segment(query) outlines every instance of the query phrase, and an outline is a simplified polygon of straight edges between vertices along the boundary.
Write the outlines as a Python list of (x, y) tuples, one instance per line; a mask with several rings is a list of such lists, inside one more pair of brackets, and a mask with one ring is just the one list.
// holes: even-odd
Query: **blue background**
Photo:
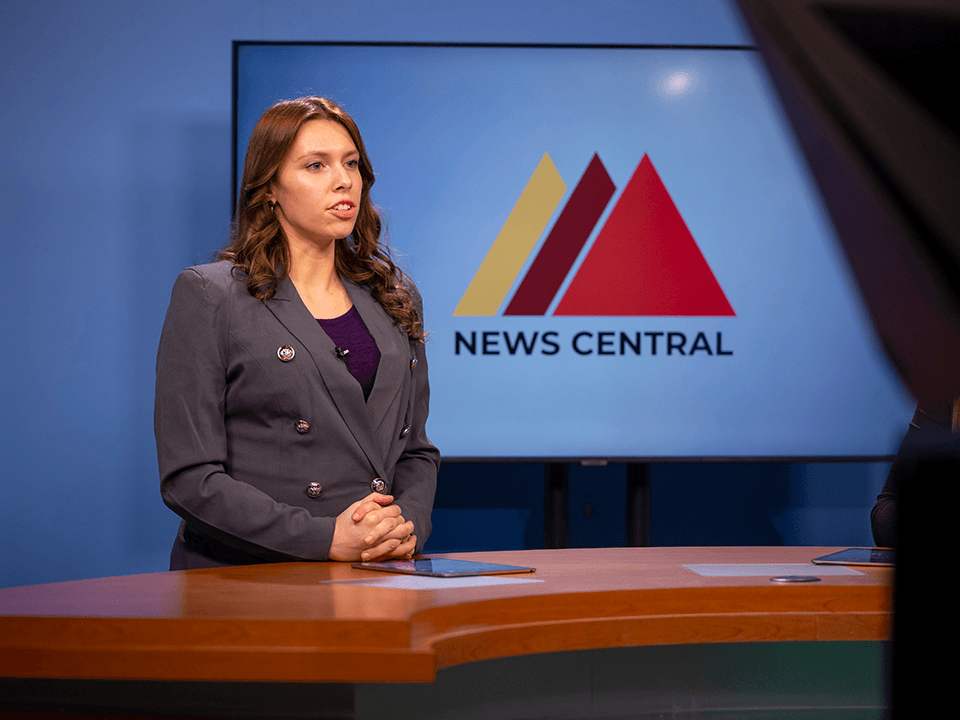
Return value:
[[(330, 2), (314, 0), (168, 0), (160, 4), (115, 0), (6, 0), (0, 7), (0, 124), (1, 134), (0, 265), (5, 271), (0, 436), (0, 586), (163, 570), (178, 520), (160, 502), (152, 427), (153, 380), (156, 345), (173, 281), (181, 268), (207, 259), (228, 239), (231, 197), (231, 42), (239, 40), (423, 41), (538, 43), (750, 43), (727, 2), (513, 1)], [(868, 511), (887, 471), (885, 463), (665, 463), (651, 469), (652, 541), (658, 544), (869, 544)], [(542, 466), (535, 463), (447, 465), (441, 471), (433, 551), (457, 547), (536, 546), (542, 542)], [(571, 477), (571, 545), (615, 545), (623, 542), (623, 466), (573, 467)], [(484, 533), (452, 532), (466, 523), (484, 524)], [(517, 174), (528, 177), (533, 168), (521, 162)], [(349, 66), (333, 71), (349, 78)]]

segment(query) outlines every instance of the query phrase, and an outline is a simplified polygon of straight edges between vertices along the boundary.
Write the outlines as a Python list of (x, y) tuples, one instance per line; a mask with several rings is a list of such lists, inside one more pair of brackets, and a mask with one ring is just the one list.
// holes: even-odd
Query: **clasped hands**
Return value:
[(399, 506), (392, 504), (395, 496), (372, 493), (364, 498), (352, 504), (337, 517), (332, 542), (328, 556), (330, 560), (345, 561), (365, 560), (410, 559), (415, 551), (416, 541), (413, 522), (404, 519)]

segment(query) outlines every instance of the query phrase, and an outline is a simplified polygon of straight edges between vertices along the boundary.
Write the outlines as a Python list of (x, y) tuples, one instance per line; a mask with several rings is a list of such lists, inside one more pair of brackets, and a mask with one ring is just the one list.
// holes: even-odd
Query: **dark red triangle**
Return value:
[(645, 154), (554, 312), (558, 316), (734, 316), (735, 313), (650, 160)]
[(544, 315), (604, 211), (616, 188), (598, 155), (595, 154), (576, 187), (503, 314), (507, 316), (516, 315)]

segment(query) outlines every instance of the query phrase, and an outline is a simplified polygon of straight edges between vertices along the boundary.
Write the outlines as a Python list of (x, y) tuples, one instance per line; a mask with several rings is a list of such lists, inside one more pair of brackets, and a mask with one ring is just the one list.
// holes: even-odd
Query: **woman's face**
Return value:
[(280, 167), (269, 198), (276, 203), (274, 210), (289, 243), (294, 244), (306, 243), (325, 246), (340, 238), (347, 237), (353, 230), (359, 208), (362, 186), (362, 179), (359, 171), (360, 155), (347, 129), (335, 120), (315, 119), (306, 122), (299, 131), (291, 148)]

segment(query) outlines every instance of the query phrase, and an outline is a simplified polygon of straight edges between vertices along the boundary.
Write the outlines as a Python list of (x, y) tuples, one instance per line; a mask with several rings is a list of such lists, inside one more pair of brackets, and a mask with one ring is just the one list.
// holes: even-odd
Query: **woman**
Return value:
[(414, 286), (397, 270), (380, 238), (381, 220), (369, 197), (374, 177), (357, 125), (337, 104), (323, 98), (308, 97), (276, 104), (263, 115), (252, 133), (244, 167), (234, 238), (217, 263), (186, 269), (175, 283), (158, 350), (155, 425), (163, 499), (183, 520), (171, 556), (171, 569), (296, 560), (368, 560), (409, 557), (420, 551), (428, 535), (440, 454), (425, 435), (429, 396), (420, 298)]

